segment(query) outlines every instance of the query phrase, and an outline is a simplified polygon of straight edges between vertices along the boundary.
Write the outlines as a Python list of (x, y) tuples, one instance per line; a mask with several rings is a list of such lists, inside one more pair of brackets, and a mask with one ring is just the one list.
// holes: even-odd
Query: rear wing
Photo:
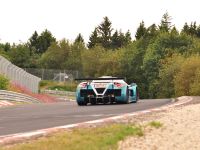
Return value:
[(75, 78), (75, 80), (125, 80), (125, 78), (123, 77), (111, 77), (107, 78), (108, 77), (104, 78)]

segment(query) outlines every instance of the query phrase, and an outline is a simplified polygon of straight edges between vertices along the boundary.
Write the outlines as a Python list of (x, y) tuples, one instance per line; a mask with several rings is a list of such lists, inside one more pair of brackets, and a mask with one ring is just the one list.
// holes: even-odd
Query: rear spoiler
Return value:
[(123, 77), (112, 77), (108, 78), (75, 78), (75, 80), (125, 80), (125, 78)]

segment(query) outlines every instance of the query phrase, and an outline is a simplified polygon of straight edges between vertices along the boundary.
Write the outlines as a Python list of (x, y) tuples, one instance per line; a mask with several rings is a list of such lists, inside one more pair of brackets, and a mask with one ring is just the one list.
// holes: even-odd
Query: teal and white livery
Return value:
[(129, 85), (124, 81), (124, 78), (113, 77), (109, 76), (102, 76), (104, 77), (95, 78), (75, 79), (78, 80), (82, 80), (85, 82), (81, 82), (77, 87), (76, 94), (76, 100), (78, 105), (83, 106), (81, 105), (86, 105), (89, 103), (93, 105), (100, 103), (106, 104), (107, 103), (111, 103), (109, 104), (116, 103), (126, 103), (137, 102), (139, 98), (139, 92), (138, 94), (137, 84), (133, 83)]

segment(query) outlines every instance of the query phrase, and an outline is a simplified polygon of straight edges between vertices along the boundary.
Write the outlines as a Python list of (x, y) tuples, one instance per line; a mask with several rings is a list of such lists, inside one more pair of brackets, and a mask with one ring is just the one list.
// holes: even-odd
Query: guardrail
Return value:
[(16, 101), (21, 102), (28, 102), (35, 103), (39, 103), (41, 102), (37, 99), (28, 95), (23, 94), (15, 92), (3, 90), (0, 90), (0, 100)]

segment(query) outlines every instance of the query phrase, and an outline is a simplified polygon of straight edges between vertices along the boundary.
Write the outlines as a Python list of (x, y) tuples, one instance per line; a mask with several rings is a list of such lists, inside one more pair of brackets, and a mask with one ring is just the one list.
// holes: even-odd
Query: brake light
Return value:
[(81, 88), (85, 88), (87, 86), (87, 82), (83, 82), (79, 84), (80, 89)]
[(122, 83), (114, 82), (114, 85), (119, 88), (124, 86)]

